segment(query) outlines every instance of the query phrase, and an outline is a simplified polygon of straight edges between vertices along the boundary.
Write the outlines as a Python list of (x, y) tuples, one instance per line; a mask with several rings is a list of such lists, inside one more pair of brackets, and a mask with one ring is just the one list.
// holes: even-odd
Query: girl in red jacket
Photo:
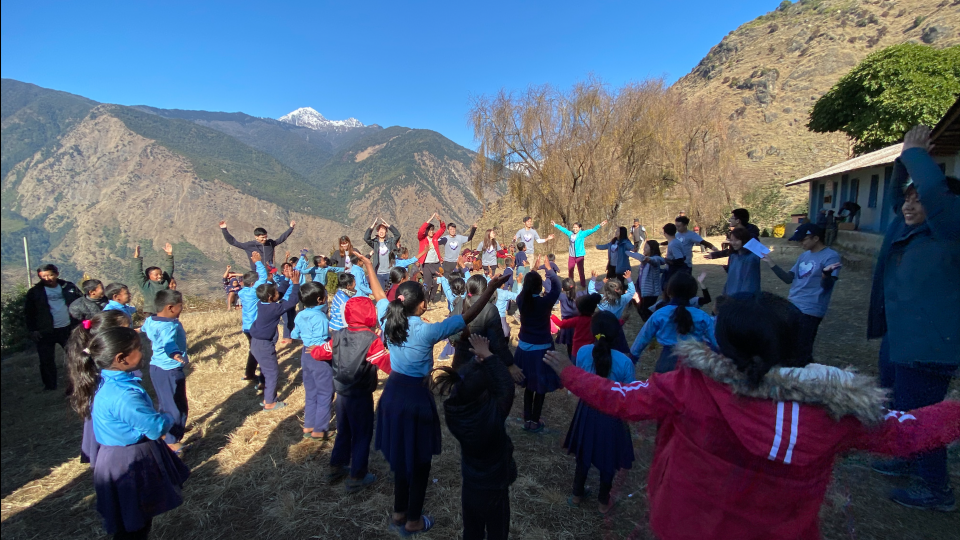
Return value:
[(805, 364), (797, 359), (795, 342), (797, 311), (784, 299), (765, 292), (761, 297), (730, 298), (719, 310), (715, 335), (722, 354), (714, 353), (703, 342), (683, 341), (674, 348), (681, 362), (677, 370), (625, 385), (588, 373), (553, 353), (544, 360), (561, 375), (562, 385), (597, 411), (629, 421), (658, 420), (659, 428), (648, 484), (651, 527), (658, 539), (768, 539), (815, 540), (820, 538), (818, 515), (837, 455), (856, 448), (888, 455), (905, 456), (942, 447), (960, 438), (960, 402), (948, 401), (908, 412), (883, 410), (886, 394), (871, 377), (823, 365)]

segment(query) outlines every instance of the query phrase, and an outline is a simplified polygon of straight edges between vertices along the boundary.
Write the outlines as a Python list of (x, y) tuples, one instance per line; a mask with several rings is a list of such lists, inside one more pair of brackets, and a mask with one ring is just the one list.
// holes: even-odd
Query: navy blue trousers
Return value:
[(174, 423), (170, 430), (164, 437), (164, 441), (169, 444), (174, 444), (180, 441), (184, 435), (188, 414), (185, 373), (182, 367), (167, 370), (150, 364), (150, 374), (152, 383), (159, 402), (158, 407), (159, 412), (172, 416)]
[(330, 362), (315, 360), (304, 348), (301, 355), (302, 377), (305, 394), (304, 419), (304, 428), (312, 428), (314, 432), (324, 432), (328, 430), (330, 422), (331, 404), (334, 392), (334, 386), (332, 368)]
[(509, 492), (508, 488), (500, 489), (476, 489), (463, 485), (461, 494), (463, 526), (463, 540), (505, 540), (509, 537), (510, 521), (510, 513)]
[(276, 347), (276, 335), (273, 340), (263, 340), (255, 338), (251, 338), (250, 350), (259, 365), (264, 386), (264, 404), (271, 404), (276, 401), (279, 372), (279, 368)]
[(331, 454), (331, 459), (330, 463), (332, 467), (343, 467), (350, 466), (350, 478), (361, 479), (367, 474), (370, 449), (370, 445), (373, 438), (374, 422), (374, 407), (373, 396), (370, 392), (361, 395), (349, 396), (338, 394), (335, 403), (337, 414), (337, 434)]
[(284, 339), (291, 339), (292, 331), (295, 326), (295, 318), (297, 314), (296, 308), (292, 308), (282, 314), (282, 318), (283, 336)]
[[(879, 364), (881, 387), (893, 389), (893, 409), (905, 411), (935, 404), (944, 401), (952, 376), (956, 373), (957, 367), (938, 364), (897, 364), (890, 361), (888, 337), (884, 336), (881, 346)], [(929, 487), (936, 489), (946, 489), (948, 485), (947, 462), (947, 448), (942, 448), (912, 458), (917, 474)]]

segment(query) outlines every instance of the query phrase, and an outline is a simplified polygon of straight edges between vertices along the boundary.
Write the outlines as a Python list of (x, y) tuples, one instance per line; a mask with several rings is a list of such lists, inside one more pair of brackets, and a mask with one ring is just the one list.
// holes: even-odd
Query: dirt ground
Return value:
[[(184, 489), (185, 505), (154, 520), (154, 538), (216, 540), (242, 536), (268, 539), (321, 538), (371, 539), (395, 537), (387, 528), (393, 488), (388, 467), (378, 452), (371, 452), (371, 469), (379, 478), (370, 490), (346, 496), (339, 485), (329, 487), (324, 480), (332, 444), (301, 440), (303, 392), (299, 376), (299, 347), (287, 347), (281, 354), (280, 398), (291, 405), (277, 412), (261, 412), (254, 389), (240, 380), (246, 357), (246, 340), (241, 336), (239, 313), (188, 311), (181, 318), (187, 330), (192, 362), (188, 368), (189, 430), (184, 460), (193, 472)], [(40, 392), (35, 353), (21, 353), (2, 361), (2, 466), (0, 526), (3, 540), (103, 538), (89, 468), (79, 463), (81, 423), (60, 392)], [(646, 483), (655, 430), (651, 424), (633, 425), (636, 460), (632, 468), (617, 475), (613, 492), (618, 505), (610, 515), (600, 516), (593, 500), (572, 509), (565, 504), (571, 488), (574, 461), (560, 446), (578, 400), (562, 390), (548, 396), (544, 408), (545, 432), (534, 436), (521, 431), (522, 399), (518, 399), (507, 429), (515, 444), (519, 476), (511, 491), (512, 537), (527, 539), (653, 539), (647, 523)], [(870, 456), (856, 452), (837, 462), (834, 479), (821, 512), (823, 534), (826, 539), (882, 539), (929, 540), (955, 538), (960, 525), (960, 513), (945, 514), (908, 510), (886, 500), (886, 493), (894, 484), (869, 471)], [(869, 269), (842, 272), (828, 313), (821, 327), (815, 353), (819, 362), (875, 373), (878, 343), (865, 340), (865, 315), (870, 283)], [(437, 526), (423, 538), (448, 539), (460, 537), (460, 477), (458, 444), (444, 427), (443, 453), (434, 459), (425, 511), (437, 519)], [(707, 272), (707, 286), (716, 297), (726, 278), (719, 261), (707, 261), (697, 254), (694, 266)], [(769, 240), (778, 246), (774, 256), (783, 265), (791, 264), (799, 252), (781, 240)], [(788, 288), (764, 267), (763, 288), (784, 295)], [(638, 365), (638, 377), (648, 376), (659, 350), (648, 350)], [(956, 446), (951, 451), (950, 471), (954, 490), (960, 488), (960, 465)], [(606, 262), (603, 252), (590, 252), (587, 268), (600, 270)], [(629, 340), (639, 331), (639, 318), (635, 314), (625, 329)], [(439, 320), (446, 310), (429, 311), (426, 319)], [(596, 493), (598, 480), (594, 470), (587, 484)], [(558, 256), (558, 264), (565, 269), (566, 256)]]

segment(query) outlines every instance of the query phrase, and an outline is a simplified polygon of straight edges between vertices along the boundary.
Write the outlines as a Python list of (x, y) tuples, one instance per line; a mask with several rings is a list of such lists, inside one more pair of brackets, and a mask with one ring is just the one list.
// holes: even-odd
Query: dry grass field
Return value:
[[(301, 440), (303, 393), (299, 375), (299, 347), (290, 346), (281, 353), (280, 398), (291, 406), (277, 412), (262, 412), (253, 388), (240, 380), (247, 351), (237, 312), (188, 310), (181, 316), (188, 333), (192, 361), (187, 371), (190, 418), (184, 460), (194, 472), (184, 488), (185, 505), (155, 520), (154, 538), (215, 540), (240, 537), (266, 539), (370, 539), (394, 537), (387, 527), (393, 489), (387, 464), (378, 453), (371, 453), (371, 468), (379, 480), (368, 491), (346, 496), (341, 486), (324, 483), (331, 444)], [(2, 466), (0, 528), (3, 540), (52, 539), (96, 539), (105, 537), (94, 504), (94, 491), (88, 466), (79, 463), (81, 424), (61, 393), (42, 393), (38, 379), (35, 353), (22, 353), (2, 361)], [(547, 397), (544, 414), (548, 429), (538, 436), (524, 433), (518, 418), (523, 400), (517, 399), (508, 430), (515, 443), (519, 477), (512, 489), (512, 536), (519, 539), (651, 539), (645, 491), (655, 427), (644, 423), (633, 427), (637, 459), (632, 470), (620, 472), (614, 484), (615, 510), (602, 517), (590, 501), (575, 509), (565, 504), (573, 478), (573, 459), (560, 447), (577, 400), (561, 390)], [(868, 469), (869, 455), (853, 454), (837, 462), (834, 481), (821, 512), (824, 536), (829, 539), (881, 539), (930, 540), (956, 538), (960, 515), (909, 511), (888, 501), (884, 495), (891, 484)], [(869, 294), (869, 270), (843, 271), (817, 343), (816, 356), (823, 363), (855, 366), (868, 373), (875, 373), (878, 344), (865, 340), (865, 312)], [(424, 538), (451, 539), (460, 537), (460, 479), (458, 443), (444, 430), (443, 454), (435, 458), (425, 507), (438, 523)], [(725, 278), (720, 264), (696, 256), (695, 264), (708, 272), (707, 285), (716, 296)], [(766, 267), (763, 271), (764, 288), (783, 294), (787, 289)], [(783, 264), (791, 263), (798, 253), (780, 240), (770, 240), (782, 247), (774, 253)], [(659, 350), (647, 351), (638, 368), (638, 376), (648, 376)], [(600, 270), (606, 261), (603, 252), (590, 252), (587, 267)], [(950, 453), (954, 489), (960, 488), (956, 447)], [(626, 326), (631, 341), (640, 327), (636, 313)], [(594, 471), (587, 484), (595, 494), (598, 480)], [(428, 312), (427, 319), (444, 317), (443, 308)], [(556, 262), (565, 268), (565, 255)]]

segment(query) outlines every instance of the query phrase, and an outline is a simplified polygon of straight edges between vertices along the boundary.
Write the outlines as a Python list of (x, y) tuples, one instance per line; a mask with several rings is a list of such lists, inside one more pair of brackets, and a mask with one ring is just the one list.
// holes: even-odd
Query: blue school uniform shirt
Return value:
[(761, 288), (760, 283), (760, 258), (748, 250), (743, 249), (730, 252), (727, 273), (727, 279), (721, 294), (729, 296), (740, 293), (758, 294)]
[(518, 252), (515, 254), (514, 265), (514, 269), (521, 266), (525, 266), (528, 261), (528, 256), (526, 252)]
[(305, 347), (321, 345), (330, 339), (328, 317), (323, 312), (323, 306), (319, 305), (313, 307), (304, 309), (299, 312), (295, 319), (295, 326), (291, 334), (292, 339), (301, 339)]
[(415, 257), (407, 259), (399, 259), (395, 261), (395, 266), (399, 267), (406, 268), (418, 261), (419, 260)]
[[(156, 316), (151, 316), (145, 320), (140, 331), (150, 340), (152, 347), (152, 355), (150, 364), (165, 370), (181, 368), (188, 362), (186, 333), (179, 319)], [(178, 353), (182, 356), (183, 364), (172, 357)]]
[[(822, 273), (823, 268), (832, 264), (841, 262), (840, 254), (828, 247), (816, 252), (806, 251), (800, 255), (791, 270), (794, 274), (794, 279), (791, 285), (788, 300), (796, 306), (803, 314), (821, 318), (826, 314), (834, 287), (825, 290), (821, 285)], [(838, 276), (840, 270), (836, 270), (830, 275)]]
[(312, 281), (325, 285), (326, 284), (328, 268), (316, 266), (308, 267), (306, 257), (302, 255), (295, 266), (295, 269), (301, 273), (300, 284), (303, 285), (306, 281), (306, 276), (309, 275)]
[[(612, 305), (605, 300), (599, 304), (598, 309), (604, 311), (608, 311), (612, 313), (619, 319), (621, 318), (625, 308), (632, 299), (636, 291), (634, 283), (631, 280), (628, 284), (626, 292), (622, 294), (618, 302)], [(597, 292), (596, 287), (596, 280), (591, 279), (588, 283), (588, 293), (592, 294)]]
[(126, 314), (132, 323), (133, 316), (136, 312), (138, 310), (133, 306), (122, 304), (112, 299), (104, 306), (103, 311), (113, 310), (117, 310), (122, 312)]
[[(281, 294), (281, 301), (285, 301), (289, 300), (293, 291), (291, 286), (293, 282), (281, 274), (275, 274), (273, 279), (274, 283), (277, 287), (278, 292)], [(304, 282), (303, 277), (301, 276), (301, 284)]]
[[(610, 372), (607, 377), (609, 380), (623, 384), (628, 384), (635, 381), (635, 365), (628, 356), (617, 350), (611, 350), (612, 364)], [(576, 366), (592, 374), (596, 374), (592, 353), (595, 345), (591, 344), (581, 347), (578, 351), (576, 359)]]
[(170, 416), (157, 412), (152, 401), (140, 382), (131, 372), (104, 370), (101, 373), (101, 382), (95, 396), (91, 414), (95, 438), (99, 444), (110, 446), (126, 446), (138, 443), (143, 438), (157, 440), (170, 430), (174, 421)]
[(515, 300), (520, 293), (505, 289), (499, 289), (496, 294), (496, 307), (499, 313), (500, 317), (506, 317), (509, 302)]
[(278, 332), (277, 328), (284, 313), (295, 308), (299, 300), (299, 284), (293, 284), (290, 288), (290, 298), (276, 302), (259, 302), (257, 314), (256, 318), (250, 328), (249, 332), (252, 338), (262, 340), (271, 341), (278, 337)]
[[(407, 341), (401, 344), (386, 343), (390, 354), (391, 371), (414, 377), (426, 377), (433, 368), (434, 363), (433, 350), (435, 344), (464, 329), (466, 325), (461, 315), (455, 315), (437, 323), (426, 323), (419, 317), (412, 316), (408, 318), (409, 327)], [(386, 299), (382, 299), (376, 303), (378, 319), (384, 318), (389, 303)]]
[(242, 288), (238, 293), (241, 302), (242, 322), (242, 330), (248, 333), (251, 326), (256, 319), (257, 315), (257, 309), (259, 302), (256, 292), (257, 287), (267, 282), (269, 275), (264, 263), (258, 261), (255, 266), (258, 275), (258, 279), (252, 286)]
[(668, 305), (654, 312), (644, 325), (630, 349), (631, 354), (635, 357), (639, 357), (643, 351), (655, 337), (661, 346), (670, 346), (675, 345), (682, 339), (693, 339), (705, 342), (715, 350), (719, 350), (715, 338), (715, 328), (714, 319), (707, 313), (699, 309), (691, 307), (686, 308), (693, 318), (693, 327), (687, 335), (679, 335), (672, 316), (677, 309), (677, 305)]
[(437, 281), (441, 286), (444, 295), (448, 303), (448, 310), (452, 313), (454, 309), (454, 303), (459, 298), (463, 300), (464, 296), (459, 296), (453, 293), (448, 279), (444, 276), (438, 276)]
[(349, 269), (345, 269), (344, 267), (333, 267), (330, 269), (339, 273), (347, 272), (354, 276), (355, 280), (355, 287), (356, 293), (362, 296), (368, 296), (372, 294), (372, 290), (370, 287), (365, 271), (361, 265), (351, 265)]
[(341, 330), (347, 327), (345, 322), (344, 311), (345, 305), (348, 300), (353, 297), (340, 288), (334, 296), (331, 307), (331, 313), (329, 325), (329, 330)]

